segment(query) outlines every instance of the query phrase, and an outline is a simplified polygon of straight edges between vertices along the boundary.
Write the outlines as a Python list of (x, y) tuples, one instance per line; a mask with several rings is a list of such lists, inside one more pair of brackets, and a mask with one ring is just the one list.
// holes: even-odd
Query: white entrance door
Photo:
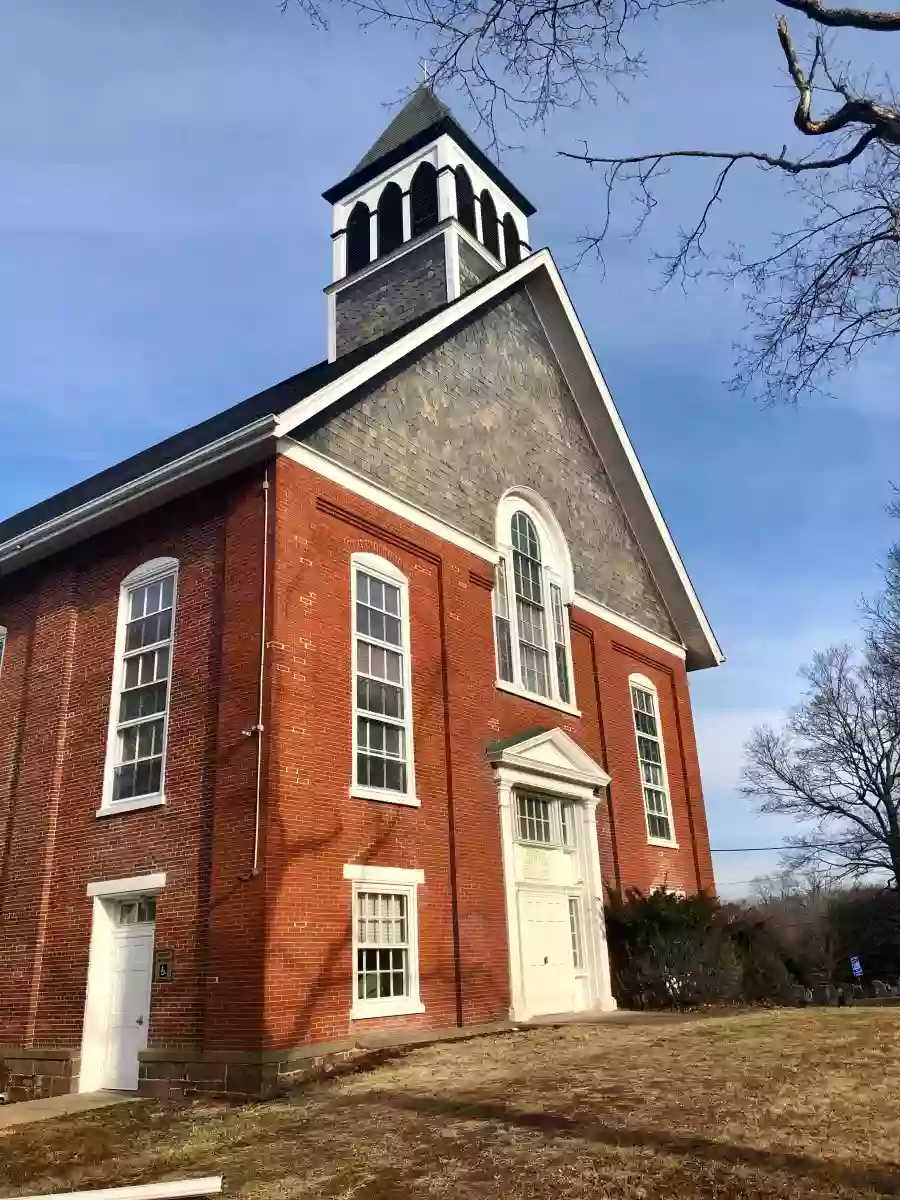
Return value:
[(109, 1003), (106, 1033), (107, 1041), (102, 1087), (119, 1090), (136, 1090), (138, 1083), (138, 1053), (147, 1046), (154, 936), (154, 926), (145, 924), (131, 927), (123, 925), (115, 929), (112, 941), (109, 986)]
[(541, 891), (530, 888), (519, 888), (519, 901), (524, 993), (528, 1012), (533, 1015), (567, 1013), (575, 1008), (575, 982), (567, 895), (560, 891)]

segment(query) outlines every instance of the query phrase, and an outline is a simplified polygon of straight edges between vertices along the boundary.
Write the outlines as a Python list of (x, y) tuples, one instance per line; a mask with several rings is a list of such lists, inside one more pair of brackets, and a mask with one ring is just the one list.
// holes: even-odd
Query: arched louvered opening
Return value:
[(370, 213), (367, 205), (359, 201), (352, 210), (346, 226), (346, 249), (347, 273), (352, 274), (370, 262)]
[(477, 237), (477, 229), (475, 207), (475, 197), (470, 177), (465, 167), (460, 165), (455, 168), (455, 182), (457, 213), (458, 219), (462, 226)]
[(521, 249), (517, 225), (511, 214), (507, 214), (503, 220), (503, 227), (505, 262), (508, 267), (518, 264), (521, 260)]
[(416, 237), (438, 224), (438, 187), (436, 170), (432, 164), (423, 162), (415, 172), (410, 189), (411, 211), (411, 229), (412, 237)]
[(403, 241), (403, 230), (402, 193), (400, 187), (395, 182), (390, 182), (384, 187), (379, 198), (377, 209), (377, 217), (378, 227), (377, 234), (378, 256), (383, 256), (400, 247)]
[(496, 257), (500, 259), (499, 228), (495, 204), (489, 192), (485, 189), (481, 194), (480, 202), (481, 206), (482, 236), (482, 241), (486, 249)]

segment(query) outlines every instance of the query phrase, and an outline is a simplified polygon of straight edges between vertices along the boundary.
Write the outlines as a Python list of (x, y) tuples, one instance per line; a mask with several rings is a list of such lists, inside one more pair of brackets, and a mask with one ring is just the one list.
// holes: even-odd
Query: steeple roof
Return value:
[(528, 217), (534, 214), (535, 207), (484, 152), (472, 140), (456, 119), (450, 109), (437, 96), (428, 84), (420, 84), (369, 150), (348, 176), (324, 192), (322, 197), (332, 205), (400, 162), (409, 155), (444, 134), (448, 135), (515, 204)]
[(354, 169), (354, 174), (380, 159), (447, 117), (454, 119), (450, 110), (436, 95), (429, 85), (423, 83), (415, 90), (406, 103)]

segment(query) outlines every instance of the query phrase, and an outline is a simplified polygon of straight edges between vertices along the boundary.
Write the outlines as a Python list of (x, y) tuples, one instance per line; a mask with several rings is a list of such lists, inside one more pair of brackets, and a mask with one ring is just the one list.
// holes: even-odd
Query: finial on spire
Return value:
[(427, 86), (429, 83), (429, 63), (427, 59), (421, 59), (418, 61), (423, 73), (423, 84)]

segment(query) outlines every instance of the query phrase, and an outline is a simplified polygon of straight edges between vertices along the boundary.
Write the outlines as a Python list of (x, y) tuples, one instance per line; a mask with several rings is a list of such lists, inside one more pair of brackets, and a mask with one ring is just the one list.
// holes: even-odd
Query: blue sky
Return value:
[[(421, 48), (410, 37), (383, 29), (359, 30), (349, 15), (338, 13), (328, 33), (312, 30), (299, 10), (282, 16), (274, 0), (159, 0), (141, 4), (110, 0), (5, 0), (0, 60), (0, 358), (0, 516), (15, 511), (322, 358), (325, 352), (324, 286), (330, 279), (329, 211), (319, 193), (346, 174), (391, 117), (389, 106), (417, 77)], [(732, 345), (747, 318), (741, 298), (711, 283), (658, 293), (647, 242), (611, 245), (605, 277), (587, 265), (565, 276), (604, 372), (729, 661), (692, 679), (713, 846), (764, 846), (781, 842), (788, 823), (760, 815), (735, 792), (743, 743), (755, 722), (778, 715), (798, 695), (797, 668), (815, 649), (854, 637), (856, 601), (878, 585), (878, 565), (895, 530), (883, 510), (897, 472), (896, 352), (883, 352), (840, 380), (835, 398), (765, 410), (726, 390)], [(520, 148), (505, 155), (504, 167), (537, 206), (531, 242), (550, 246), (562, 266), (574, 262), (576, 237), (597, 224), (601, 195), (590, 171), (555, 156), (585, 139), (593, 150), (614, 152), (693, 144), (780, 146), (789, 135), (790, 92), (780, 67), (771, 8), (732, 3), (672, 14), (647, 26), (649, 76), (629, 90), (629, 103), (601, 89), (596, 106), (555, 115), (543, 130), (507, 131)], [(753, 242), (793, 211), (777, 177), (747, 173), (737, 178), (719, 228)], [(669, 245), (709, 176), (687, 170), (669, 176), (664, 207), (647, 232)], [(727, 892), (776, 865), (778, 854), (717, 855), (717, 876)], [(474, 117), (451, 93), (444, 97), (471, 129)]]

